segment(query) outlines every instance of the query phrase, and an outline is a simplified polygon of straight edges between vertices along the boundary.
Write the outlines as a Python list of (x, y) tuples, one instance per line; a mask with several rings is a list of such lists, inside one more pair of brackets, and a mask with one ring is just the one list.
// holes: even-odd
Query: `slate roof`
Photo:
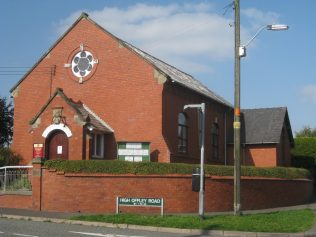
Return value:
[(210, 90), (200, 82), (190, 75), (158, 59), (130, 44), (120, 39), (109, 32), (95, 22), (89, 18), (88, 14), (83, 12), (81, 15), (73, 24), (55, 43), (36, 63), (11, 89), (10, 92), (12, 93), (14, 90), (34, 69), (49, 53), (73, 28), (83, 18), (88, 20), (94, 24), (104, 32), (108, 34), (132, 51), (148, 62), (150, 64), (159, 71), (166, 75), (168, 78), (177, 83), (196, 92), (216, 101), (229, 107), (234, 107), (230, 103), (220, 96)]
[(89, 108), (84, 104), (80, 102), (77, 103), (73, 101), (65, 95), (62, 89), (58, 88), (57, 88), (55, 92), (52, 96), (47, 102), (30, 122), (31, 125), (35, 123), (35, 122), (45, 110), (51, 102), (57, 95), (61, 96), (70, 107), (73, 108), (82, 121), (83, 121), (88, 125), (92, 125), (93, 128), (101, 132), (108, 133), (112, 133), (115, 131), (97, 115)]
[(241, 132), (242, 138), (242, 143), (249, 144), (279, 143), (281, 138), (282, 130), (284, 123), (288, 133), (290, 141), (293, 146), (294, 143), (293, 136), (288, 115), (287, 108), (285, 107), (279, 107), (275, 108), (248, 109), (242, 110), (242, 116), (241, 121), (244, 126)]
[(210, 90), (199, 81), (197, 80), (192, 76), (188, 74), (183, 72), (175, 67), (170, 65), (159, 59), (145, 52), (126, 42), (121, 40), (124, 45), (125, 45), (136, 53), (158, 69), (166, 75), (172, 80), (176, 82), (185, 87), (195, 91), (218, 102), (227, 106), (232, 107), (232, 105), (222, 97)]
[(75, 104), (75, 105), (80, 112), (85, 119), (86, 117), (86, 122), (94, 127), (96, 130), (108, 133), (113, 133), (114, 131), (111, 127), (96, 114), (86, 105), (84, 104)]

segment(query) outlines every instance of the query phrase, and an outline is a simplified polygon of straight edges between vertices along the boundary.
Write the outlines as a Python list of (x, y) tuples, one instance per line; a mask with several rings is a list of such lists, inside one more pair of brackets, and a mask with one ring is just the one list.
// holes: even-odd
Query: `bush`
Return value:
[(9, 148), (0, 148), (0, 167), (4, 166), (17, 165), (19, 164), (22, 159), (22, 157), (18, 154), (14, 152)]
[(292, 166), (299, 168), (304, 168), (309, 170), (313, 176), (314, 181), (316, 178), (316, 137), (298, 137), (296, 138), (295, 139), (295, 147), (291, 150), (292, 156)]
[(292, 156), (292, 166), (299, 168), (303, 168), (308, 169), (314, 168), (315, 164), (315, 162), (314, 157), (306, 156)]
[(315, 161), (316, 159), (316, 137), (297, 137), (299, 138), (295, 138), (295, 147), (293, 148), (291, 152), (293, 156), (306, 157), (313, 157)]
[[(82, 160), (73, 161), (67, 160), (49, 160), (44, 163), (44, 166), (50, 169), (55, 169), (59, 171), (63, 171), (69, 173), (97, 173), (120, 174), (154, 175), (155, 174), (161, 175), (172, 174), (192, 174), (192, 170), (200, 165), (173, 163), (161, 163), (149, 162), (137, 163), (115, 160), (108, 161)], [(259, 168), (255, 167), (245, 166), (241, 169), (241, 176), (262, 177), (287, 178), (287, 179), (306, 178), (310, 178), (310, 172), (304, 169), (296, 168), (272, 167), (274, 168)], [(233, 176), (233, 172), (234, 168), (231, 166), (205, 165), (205, 175), (224, 176)]]

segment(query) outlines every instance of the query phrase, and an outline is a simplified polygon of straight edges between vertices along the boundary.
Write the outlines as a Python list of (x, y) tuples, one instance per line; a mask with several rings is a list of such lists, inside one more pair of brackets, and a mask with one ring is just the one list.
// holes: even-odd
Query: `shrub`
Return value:
[[(83, 160), (72, 161), (68, 160), (49, 160), (44, 163), (45, 167), (69, 173), (98, 173), (121, 174), (155, 175), (154, 174), (160, 175), (173, 174), (192, 174), (192, 170), (197, 167), (199, 167), (199, 165), (176, 163), (161, 163), (151, 162), (135, 163), (116, 160), (107, 161)], [(300, 178), (311, 178), (310, 173), (307, 169), (278, 167), (268, 168), (261, 168), (246, 166), (241, 168), (241, 175), (255, 177), (269, 177), (293, 179)], [(205, 165), (205, 174), (219, 176), (233, 176), (233, 172), (234, 168), (231, 166)]]
[(22, 157), (18, 154), (12, 151), (10, 148), (4, 147), (5, 148), (0, 148), (0, 167), (5, 166), (14, 165), (18, 165), (22, 159)]
[(292, 150), (291, 152), (293, 156), (308, 157), (313, 157), (315, 161), (316, 159), (316, 137), (298, 137), (300, 138), (295, 138), (295, 146)]
[(292, 166), (299, 168), (303, 168), (308, 169), (314, 168), (315, 164), (314, 157), (306, 156), (292, 156)]
[(291, 150), (292, 156), (292, 166), (299, 168), (304, 168), (309, 170), (313, 176), (314, 180), (316, 179), (316, 137), (298, 137), (296, 138), (295, 139), (295, 147)]

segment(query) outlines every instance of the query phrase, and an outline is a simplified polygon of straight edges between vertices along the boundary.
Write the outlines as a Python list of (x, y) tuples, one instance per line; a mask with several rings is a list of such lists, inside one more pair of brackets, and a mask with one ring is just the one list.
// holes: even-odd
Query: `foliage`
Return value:
[(300, 138), (295, 138), (295, 147), (296, 148), (292, 149), (292, 155), (297, 156), (301, 156), (312, 157), (316, 158), (316, 137), (298, 137)]
[(308, 230), (313, 224), (315, 217), (313, 211), (309, 209), (303, 210), (287, 211), (268, 213), (237, 216), (230, 215), (210, 216), (206, 216), (204, 220), (201, 220), (197, 215), (177, 216), (168, 216), (140, 215), (130, 214), (108, 215), (75, 216), (71, 218), (72, 220), (93, 221), (104, 222), (118, 224), (131, 224), (164, 227), (178, 228), (193, 229), (216, 230), (231, 230), (240, 231), (263, 232), (300, 232)]
[(32, 185), (31, 181), (27, 175), (21, 175), (20, 177), (15, 179), (10, 185), (6, 186), (6, 191), (31, 191), (32, 189)]
[(14, 113), (13, 107), (11, 102), (8, 103), (6, 98), (1, 98), (0, 96), (0, 147), (8, 146), (10, 143), (12, 139), (13, 131), (13, 111)]
[(1, 148), (0, 146), (0, 167), (4, 166), (17, 165), (19, 164), (22, 159), (22, 157), (18, 154), (12, 151), (10, 148), (6, 147)]
[(316, 137), (316, 128), (313, 128), (312, 130), (312, 128), (308, 126), (304, 126), (303, 129), (298, 132), (295, 133), (296, 137)]
[[(292, 158), (292, 166), (299, 168), (304, 168), (309, 170), (313, 176), (314, 180), (316, 179), (316, 137), (298, 137), (296, 138), (295, 139), (295, 147), (291, 150)], [(313, 185), (316, 185), (315, 181)]]
[[(148, 175), (157, 174), (161, 175), (172, 174), (192, 174), (192, 170), (197, 167), (199, 167), (199, 165), (176, 163), (167, 163), (145, 162), (135, 163), (116, 160), (107, 161), (85, 160), (48, 160), (43, 164), (48, 168), (71, 173), (98, 173), (121, 174), (129, 174)], [(241, 175), (245, 176), (260, 177), (266, 177), (287, 178), (291, 179), (300, 178), (309, 178), (310, 174), (308, 170), (295, 168), (274, 167), (270, 168), (261, 168), (245, 166), (241, 170)], [(205, 165), (205, 174), (217, 176), (233, 176), (233, 166)]]
[(314, 157), (304, 156), (292, 156), (292, 166), (295, 167), (300, 168), (309, 169), (309, 170), (314, 168), (315, 164)]

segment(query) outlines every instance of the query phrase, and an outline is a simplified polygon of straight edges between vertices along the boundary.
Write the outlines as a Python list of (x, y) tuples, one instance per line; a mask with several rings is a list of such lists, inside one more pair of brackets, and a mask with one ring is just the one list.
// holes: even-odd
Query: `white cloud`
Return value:
[(242, 9), (241, 11), (242, 15), (248, 18), (251, 26), (253, 30), (256, 30), (262, 26), (270, 24), (275, 24), (279, 23), (279, 17), (280, 17), (278, 13), (267, 11), (269, 12), (264, 12), (254, 8), (249, 8), (247, 9)]
[(301, 93), (305, 100), (306, 99), (310, 101), (315, 102), (316, 102), (316, 85), (308, 85), (306, 86), (301, 89)]
[[(101, 10), (87, 11), (91, 18), (107, 30), (122, 39), (133, 44), (145, 51), (189, 73), (212, 73), (211, 62), (225, 60), (233, 58), (234, 36), (234, 28), (229, 26), (232, 21), (231, 17), (225, 16), (215, 11), (214, 6), (208, 3), (204, 2), (195, 4), (191, 3), (162, 5), (150, 5), (142, 3), (136, 4), (127, 8), (123, 9), (115, 7), (105, 7)], [(277, 18), (277, 15), (273, 13), (264, 13), (255, 9), (249, 9), (242, 12), (245, 16), (255, 22), (260, 22), (270, 18)], [(66, 31), (69, 26), (78, 18), (82, 11), (75, 12), (65, 19), (56, 24), (56, 29), (59, 35)], [(247, 36), (252, 33), (242, 28), (243, 35)]]

